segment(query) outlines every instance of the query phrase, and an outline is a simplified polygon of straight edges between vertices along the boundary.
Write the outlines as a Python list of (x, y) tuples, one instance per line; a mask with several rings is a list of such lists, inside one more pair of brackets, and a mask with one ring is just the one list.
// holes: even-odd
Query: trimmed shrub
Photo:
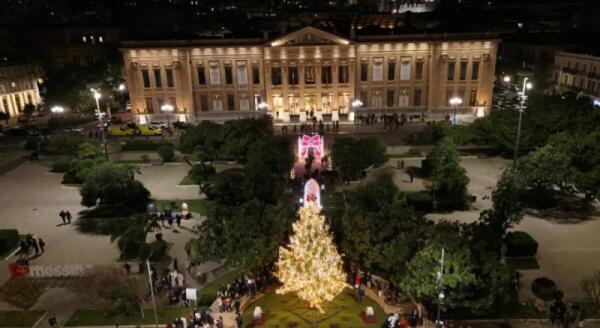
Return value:
[(535, 296), (545, 301), (551, 301), (555, 299), (558, 293), (557, 287), (554, 281), (546, 277), (541, 277), (536, 279), (532, 282), (531, 289)]
[(157, 142), (142, 140), (132, 140), (134, 141), (129, 141), (124, 144), (121, 148), (123, 151), (155, 151), (160, 147), (164, 145), (171, 145), (172, 147), (172, 144), (168, 142)]
[(157, 150), (159, 155), (164, 162), (171, 162), (174, 158), (175, 157), (174, 148), (172, 144), (164, 144), (160, 146), (159, 146)]
[(420, 192), (416, 193), (412, 193), (407, 195), (407, 203), (413, 207), (416, 210), (424, 212), (431, 212), (433, 209), (433, 199), (432, 195), (428, 192)]
[(506, 246), (507, 250), (506, 252), (506, 256), (511, 257), (532, 257), (536, 255), (538, 247), (538, 244), (528, 233), (520, 231), (514, 231), (508, 233), (505, 239)]
[(14, 229), (2, 229), (4, 230), (0, 230), (0, 254), (3, 254), (15, 248), (19, 243), (19, 238), (18, 231)]
[(67, 171), (63, 176), (62, 184), (80, 184), (83, 182), (77, 178), (74, 171)]
[(421, 150), (417, 148), (412, 147), (408, 150), (407, 154), (414, 157), (418, 157), (422, 156), (422, 154)]

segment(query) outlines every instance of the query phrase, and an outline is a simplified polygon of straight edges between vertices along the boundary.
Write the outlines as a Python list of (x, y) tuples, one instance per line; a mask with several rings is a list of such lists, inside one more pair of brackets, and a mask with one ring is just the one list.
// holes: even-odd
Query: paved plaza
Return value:
[[(5, 229), (10, 228), (18, 229), (20, 234), (30, 233), (43, 238), (47, 245), (44, 254), (30, 261), (31, 264), (53, 265), (58, 264), (80, 264), (113, 265), (118, 261), (119, 253), (116, 243), (110, 243), (110, 236), (83, 234), (78, 232), (75, 224), (59, 225), (61, 220), (57, 213), (62, 209), (69, 210), (76, 217), (78, 212), (84, 209), (80, 204), (80, 197), (78, 188), (61, 185), (62, 174), (48, 173), (49, 167), (39, 162), (32, 163), (26, 162), (15, 169), (0, 177), (0, 226)], [(182, 199), (199, 198), (197, 186), (179, 187), (178, 182), (186, 175), (189, 168), (187, 165), (166, 165), (154, 167), (143, 167), (138, 177), (151, 192), (154, 197), (168, 199)], [(193, 236), (192, 228), (201, 221), (197, 218), (192, 220), (182, 222), (182, 229), (173, 230), (163, 229), (164, 239), (172, 244), (168, 255), (178, 258), (180, 263), (184, 263), (186, 256), (184, 245)], [(65, 288), (51, 288), (47, 289), (33, 309), (52, 309), (68, 307), (79, 303), (77, 296), (65, 291)], [(0, 285), (9, 280), (8, 262), (2, 261), (0, 268)], [(0, 311), (13, 309), (10, 305), (0, 302)], [(60, 302), (57, 301), (56, 293), (60, 293)], [(154, 239), (153, 235), (149, 233), (148, 239)]]

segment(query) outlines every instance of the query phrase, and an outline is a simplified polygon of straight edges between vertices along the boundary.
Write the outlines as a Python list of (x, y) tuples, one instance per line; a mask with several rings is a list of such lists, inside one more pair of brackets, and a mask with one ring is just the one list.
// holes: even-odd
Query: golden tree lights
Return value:
[(299, 211), (300, 219), (293, 224), (294, 235), (290, 239), (290, 246), (280, 248), (279, 261), (278, 259), (276, 276), (284, 285), (276, 291), (280, 294), (293, 292), (301, 299), (309, 303), (311, 307), (323, 312), (322, 304), (335, 298), (346, 286), (341, 258), (335, 247), (331, 236), (324, 221), (324, 217), (320, 215), (315, 203), (311, 201), (305, 204)]

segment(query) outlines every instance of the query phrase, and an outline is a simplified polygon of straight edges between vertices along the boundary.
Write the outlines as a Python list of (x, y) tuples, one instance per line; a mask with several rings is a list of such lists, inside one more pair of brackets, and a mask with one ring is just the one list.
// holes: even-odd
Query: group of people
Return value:
[(59, 217), (61, 218), (63, 225), (70, 224), (71, 222), (72, 216), (70, 212), (70, 211), (61, 209), (61, 210), (59, 213)]
[[(307, 133), (313, 133), (318, 132), (319, 134), (323, 134), (331, 132), (335, 133), (339, 133), (339, 121), (337, 120), (331, 122), (331, 126), (329, 123), (325, 123), (321, 120), (315, 120), (311, 123), (305, 123), (298, 125), (293, 124), (293, 133), (301, 132), (302, 134)], [(289, 130), (287, 125), (281, 125), (281, 134), (288, 134)]]
[(407, 328), (409, 327), (414, 328), (419, 324), (420, 318), (417, 310), (413, 310), (409, 315), (394, 313), (390, 314), (386, 321), (383, 323), (382, 328)]
[(158, 217), (160, 221), (162, 226), (165, 227), (165, 221), (167, 221), (168, 226), (171, 230), (175, 224), (174, 223), (178, 226), (176, 227), (181, 227), (181, 223), (182, 219), (191, 219), (192, 217), (191, 213), (188, 212), (187, 214), (183, 215), (179, 213), (173, 213), (171, 209), (166, 209), (160, 212), (159, 211)]
[(32, 234), (28, 234), (25, 239), (20, 242), (20, 249), (19, 254), (23, 257), (27, 258), (33, 251), (36, 256), (40, 254), (45, 252), (45, 247), (46, 245), (43, 239), (34, 237)]
[[(384, 131), (393, 130), (394, 128), (397, 130), (401, 127), (408, 122), (409, 118), (408, 118), (404, 112), (399, 115), (397, 113), (389, 114), (381, 114), (378, 116), (373, 113), (364, 115), (362, 114), (356, 116), (355, 123), (359, 123), (363, 125), (372, 125), (376, 124), (380, 122), (384, 124)], [(410, 120), (412, 120), (411, 116)]]
[(223, 328), (223, 319), (221, 315), (216, 319), (213, 318), (208, 309), (201, 312), (195, 309), (194, 309), (191, 314), (188, 318), (182, 317), (176, 318), (172, 325), (167, 325), (167, 328)]
[(550, 306), (549, 311), (549, 320), (552, 325), (556, 325), (565, 328), (571, 327), (572, 325), (577, 324), (577, 326), (582, 326), (578, 324), (585, 320), (585, 314), (584, 310), (577, 302), (567, 305), (563, 302), (561, 293), (554, 303)]

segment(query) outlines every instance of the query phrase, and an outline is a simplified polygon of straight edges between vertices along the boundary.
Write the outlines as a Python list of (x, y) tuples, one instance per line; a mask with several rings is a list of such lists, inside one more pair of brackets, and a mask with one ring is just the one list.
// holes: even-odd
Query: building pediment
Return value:
[(346, 45), (350, 44), (350, 41), (331, 33), (312, 27), (305, 27), (303, 28), (285, 35), (270, 42), (270, 46), (274, 47), (283, 46), (308, 45)]

